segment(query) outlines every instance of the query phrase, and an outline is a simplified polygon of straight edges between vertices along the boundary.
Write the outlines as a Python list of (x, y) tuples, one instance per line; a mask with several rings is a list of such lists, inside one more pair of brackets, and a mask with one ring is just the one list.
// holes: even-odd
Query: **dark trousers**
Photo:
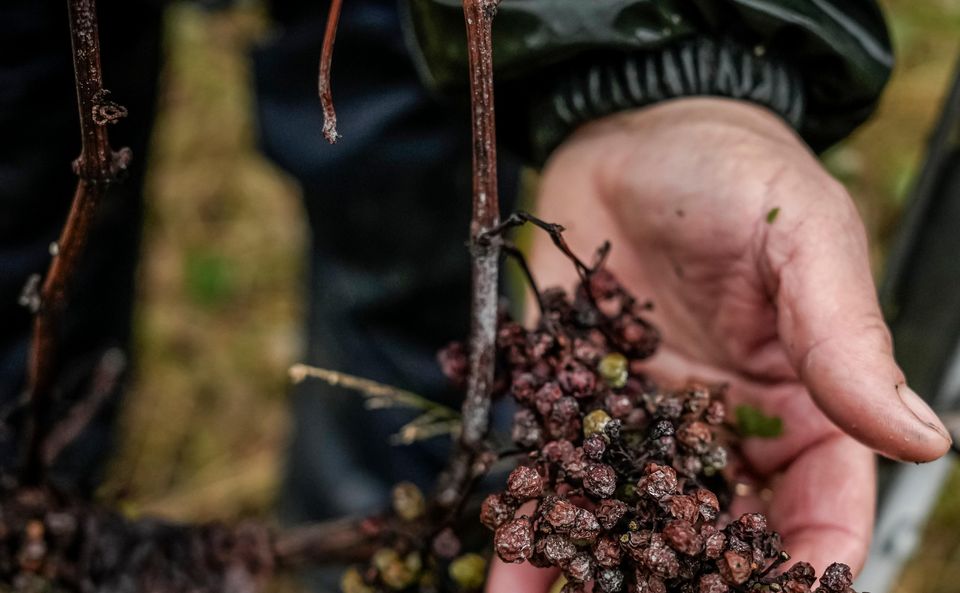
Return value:
[[(316, 92), (317, 65), (327, 7), (318, 3), (276, 2), (274, 8), (279, 34), (254, 54), (260, 139), (266, 154), (301, 182), (312, 235), (309, 248), (308, 362), (394, 384), (457, 406), (458, 396), (448, 390), (434, 360), (438, 347), (466, 335), (469, 298), (469, 265), (466, 247), (470, 196), (470, 133), (467, 107), (438, 100), (422, 85), (405, 42), (397, 0), (354, 0), (344, 3), (334, 61), (333, 87), (343, 139), (332, 147), (320, 135), (322, 118)], [(80, 152), (65, 3), (18, 0), (0, 7), (0, 24), (15, 34), (0, 36), (0, 129), (7, 141), (0, 143), (0, 395), (7, 405), (21, 392), (31, 319), (16, 299), (28, 276), (46, 270), (49, 246), (63, 224), (75, 180), (68, 164)], [(99, 351), (129, 342), (131, 301), (141, 222), (141, 191), (159, 67), (159, 8), (144, 16), (142, 3), (101, 0), (101, 33), (106, 83), (116, 100), (128, 106), (131, 116), (110, 130), (114, 146), (130, 145), (136, 158), (130, 178), (113, 192), (91, 243), (69, 309), (64, 358), (74, 384), (64, 393), (78, 393)], [(293, 431), (280, 510), (287, 519), (296, 522), (381, 507), (391, 483), (409, 478), (427, 487), (447, 455), (441, 439), (407, 447), (390, 446), (388, 437), (417, 413), (409, 410), (366, 411), (357, 395), (309, 381), (296, 389), (292, 399)], [(59, 472), (87, 489), (96, 482), (95, 468), (108, 451), (113, 405), (63, 459)], [(517, 190), (519, 165), (505, 157), (500, 161), (501, 189), (506, 211)], [(2, 464), (8, 468), (14, 457), (14, 433), (2, 433)]]
[[(466, 246), (471, 194), (469, 113), (465, 106), (451, 106), (432, 96), (421, 83), (403, 38), (397, 0), (365, 0), (344, 3), (335, 52), (332, 83), (343, 138), (331, 147), (320, 134), (322, 118), (316, 94), (316, 76), (326, 5), (275, 4), (284, 34), (255, 54), (260, 136), (265, 153), (301, 181), (310, 224), (309, 335), (308, 362), (398, 385), (457, 406), (459, 396), (449, 391), (435, 361), (436, 350), (451, 340), (464, 338), (468, 329), (469, 264)], [(426, 486), (447, 457), (443, 439), (406, 447), (390, 446), (388, 438), (417, 413), (405, 410), (367, 411), (358, 396), (314, 382), (299, 387), (293, 397), (293, 436), (281, 509), (288, 519), (303, 520), (382, 507), (389, 485), (406, 478)], [(513, 159), (501, 159), (501, 190), (507, 209), (517, 191), (519, 166)]]

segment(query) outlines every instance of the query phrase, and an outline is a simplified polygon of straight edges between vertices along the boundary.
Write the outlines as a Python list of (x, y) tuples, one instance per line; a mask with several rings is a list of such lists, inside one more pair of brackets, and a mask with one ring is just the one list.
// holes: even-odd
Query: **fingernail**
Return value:
[(935, 431), (952, 443), (952, 439), (944, 424), (926, 402), (915, 392), (905, 384), (897, 385), (897, 392), (902, 402), (909, 408), (916, 418)]

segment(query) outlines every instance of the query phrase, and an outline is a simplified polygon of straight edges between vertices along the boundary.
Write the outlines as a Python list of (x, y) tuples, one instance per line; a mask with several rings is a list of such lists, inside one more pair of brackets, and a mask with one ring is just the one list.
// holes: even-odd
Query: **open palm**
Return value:
[[(743, 496), (736, 501), (734, 511), (763, 509), (795, 558), (807, 560), (820, 570), (834, 560), (860, 567), (869, 542), (874, 511), (875, 475), (872, 449), (901, 460), (924, 461), (938, 458), (951, 444), (937, 417), (907, 386), (893, 359), (889, 335), (881, 317), (870, 272), (865, 234), (856, 210), (843, 188), (827, 174), (800, 140), (773, 115), (750, 105), (719, 99), (685, 99), (601, 120), (582, 129), (554, 154), (542, 178), (537, 215), (567, 227), (566, 238), (577, 253), (588, 253), (607, 238), (613, 245), (608, 267), (640, 298), (654, 302), (651, 319), (665, 335), (662, 347), (650, 361), (648, 372), (662, 383), (677, 384), (691, 377), (728, 382), (732, 405), (745, 402), (786, 419), (784, 434), (776, 439), (747, 439), (742, 477), (770, 489), (771, 497)], [(491, 573), (489, 591), (543, 591), (554, 576), (527, 567), (499, 565)], [(541, 238), (533, 247), (532, 267), (542, 285), (570, 284), (574, 278), (568, 262)]]

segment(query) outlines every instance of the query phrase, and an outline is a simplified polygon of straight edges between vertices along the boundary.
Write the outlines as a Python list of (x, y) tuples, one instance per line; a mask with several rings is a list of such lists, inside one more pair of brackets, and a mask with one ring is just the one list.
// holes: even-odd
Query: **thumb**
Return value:
[(799, 221), (789, 221), (789, 213), (768, 230), (766, 254), (771, 271), (778, 314), (778, 330), (793, 366), (823, 412), (842, 430), (866, 445), (890, 457), (906, 461), (930, 461), (943, 455), (952, 443), (947, 431), (930, 407), (906, 385), (904, 375), (894, 360), (890, 334), (882, 318), (870, 270), (866, 237), (861, 221), (848, 197), (832, 195), (830, 202), (821, 201), (825, 212), (818, 216), (808, 213)]

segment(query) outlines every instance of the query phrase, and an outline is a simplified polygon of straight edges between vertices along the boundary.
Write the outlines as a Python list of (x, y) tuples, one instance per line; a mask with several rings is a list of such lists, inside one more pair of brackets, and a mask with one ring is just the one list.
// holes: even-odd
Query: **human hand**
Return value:
[[(828, 175), (800, 139), (773, 114), (753, 105), (725, 99), (696, 98), (678, 100), (612, 116), (585, 126), (555, 152), (543, 173), (536, 214), (567, 227), (566, 239), (576, 253), (588, 254), (607, 238), (614, 244), (607, 265), (639, 299), (650, 299), (656, 308), (648, 318), (663, 331), (664, 343), (648, 365), (650, 376), (668, 385), (694, 378), (728, 382), (731, 406), (747, 403), (784, 418), (784, 434), (776, 439), (747, 439), (742, 446), (748, 473), (773, 493), (767, 502), (751, 495), (736, 500), (733, 513), (763, 510), (795, 559), (810, 561), (819, 570), (836, 560), (858, 569), (864, 561), (871, 534), (875, 501), (875, 465), (871, 449), (904, 461), (928, 461), (943, 455), (951, 445), (945, 427), (909, 387), (893, 358), (890, 336), (882, 318), (869, 266), (866, 236), (859, 215), (843, 187)], [(492, 569), (487, 590), (494, 592), (540, 593), (548, 589), (556, 574), (524, 566), (498, 563)], [(530, 258), (540, 286), (571, 285), (575, 275), (568, 261), (539, 234)]]

